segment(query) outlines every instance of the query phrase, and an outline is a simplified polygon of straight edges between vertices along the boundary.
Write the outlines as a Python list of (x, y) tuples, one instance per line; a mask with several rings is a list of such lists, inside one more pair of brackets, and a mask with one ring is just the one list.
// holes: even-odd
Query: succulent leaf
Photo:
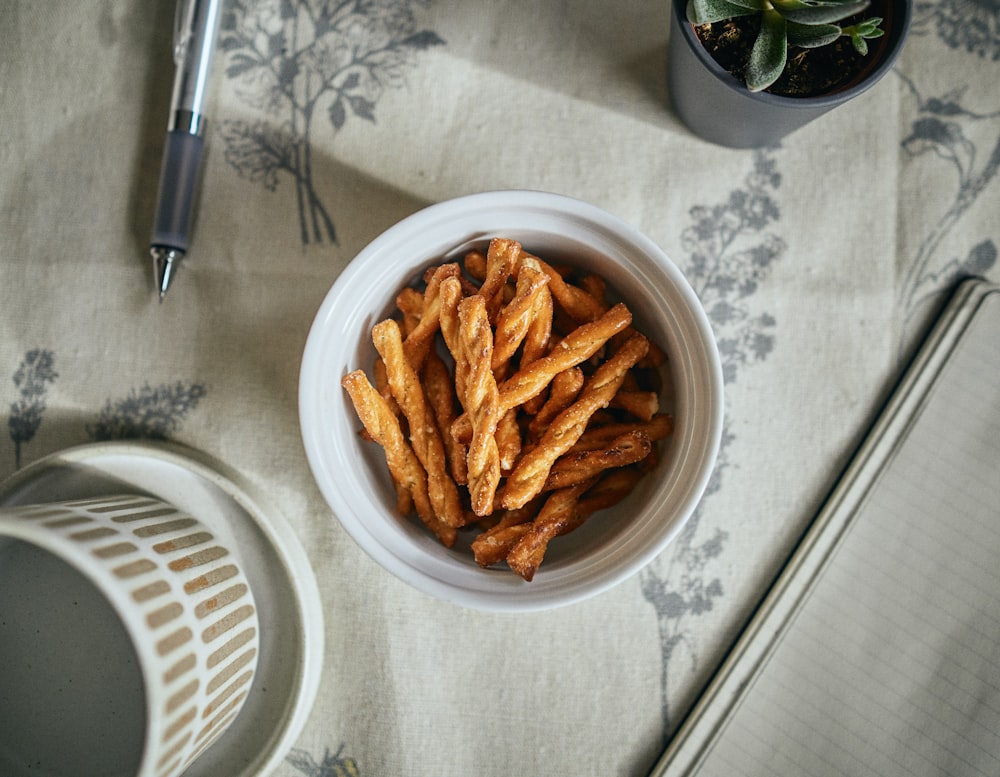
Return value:
[(881, 37), (885, 34), (878, 26), (883, 20), (879, 17), (871, 17), (858, 23), (858, 24), (845, 27), (842, 34), (849, 36), (853, 46), (858, 53), (863, 56), (867, 55), (868, 51), (867, 40)]
[(765, 90), (779, 78), (787, 62), (787, 49), (789, 45), (805, 48), (818, 48), (832, 43), (843, 36), (848, 37), (856, 51), (863, 55), (868, 53), (868, 40), (880, 37), (885, 33), (878, 27), (882, 22), (881, 17), (872, 17), (843, 28), (836, 23), (863, 11), (870, 4), (870, 0), (687, 0), (687, 18), (692, 24), (703, 25), (749, 15), (760, 16), (761, 24), (746, 66), (746, 86), (753, 92)]
[(807, 8), (783, 11), (784, 18), (803, 24), (827, 24), (837, 22), (862, 11), (870, 4), (863, 0), (861, 2), (817, 4)]
[(808, 2), (805, 0), (770, 0), (771, 4), (784, 15), (785, 12), (791, 10), (797, 10), (812, 7), (812, 3)]
[(786, 20), (786, 34), (788, 44), (804, 48), (817, 48), (832, 43), (842, 36), (842, 31), (840, 27), (832, 24), (814, 25), (805, 25), (797, 22)]
[[(697, 25), (712, 23), (740, 16), (744, 16), (761, 12), (759, 7), (751, 7), (726, 0), (689, 0), (687, 8), (687, 16), (690, 22)], [(752, 2), (752, 0), (744, 0), (744, 2)]]
[(746, 81), (748, 89), (752, 92), (762, 91), (774, 83), (784, 70), (787, 54), (786, 23), (785, 18), (773, 8), (762, 12), (761, 27), (751, 52), (746, 71)]
[[(745, 8), (754, 13), (762, 11), (770, 0), (728, 0), (732, 5), (736, 5)], [(801, 0), (792, 0), (798, 2)]]

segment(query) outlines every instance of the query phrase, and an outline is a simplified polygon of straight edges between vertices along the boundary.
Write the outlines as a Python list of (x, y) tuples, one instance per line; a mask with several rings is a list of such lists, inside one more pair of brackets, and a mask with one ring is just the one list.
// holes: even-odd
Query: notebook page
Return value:
[(796, 609), (705, 749), (694, 772), (698, 777), (744, 775), (801, 775), (805, 777), (950, 775), (1000, 775), (1000, 293), (987, 294), (872, 487), (864, 495), (832, 554), (817, 574), (808, 596)]

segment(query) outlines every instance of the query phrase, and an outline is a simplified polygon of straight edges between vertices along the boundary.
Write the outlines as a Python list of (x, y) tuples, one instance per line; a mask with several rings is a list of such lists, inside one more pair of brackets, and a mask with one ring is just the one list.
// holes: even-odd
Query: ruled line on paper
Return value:
[(925, 398), (901, 445), (888, 461), (811, 590), (701, 759), (697, 777), (721, 775), (831, 777), (846, 775), (975, 777), (1000, 774), (1000, 547), (1000, 294), (987, 295)]

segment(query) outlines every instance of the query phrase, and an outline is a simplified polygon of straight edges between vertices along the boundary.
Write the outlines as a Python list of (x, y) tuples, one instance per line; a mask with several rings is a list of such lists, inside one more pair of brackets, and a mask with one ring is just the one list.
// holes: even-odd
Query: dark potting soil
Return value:
[[(810, 97), (832, 92), (845, 87), (856, 81), (874, 60), (878, 41), (869, 41), (869, 54), (863, 56), (856, 52), (848, 37), (842, 37), (832, 44), (814, 49), (789, 47), (786, 67), (779, 79), (765, 91), (778, 95), (798, 97)], [(745, 81), (746, 64), (759, 28), (759, 17), (746, 16), (695, 27), (697, 35), (713, 58), (739, 81)], [(848, 19), (844, 24), (853, 23)]]

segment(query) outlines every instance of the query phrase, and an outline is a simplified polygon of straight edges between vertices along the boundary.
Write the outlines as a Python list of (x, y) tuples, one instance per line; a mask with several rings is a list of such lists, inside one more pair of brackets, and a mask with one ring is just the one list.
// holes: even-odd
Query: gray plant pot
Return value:
[(717, 63), (702, 45), (686, 16), (687, 0), (672, 0), (671, 27), (668, 56), (668, 87), (672, 107), (686, 126), (701, 138), (720, 145), (738, 148), (753, 148), (773, 145), (781, 138), (834, 108), (865, 92), (875, 84), (893, 67), (908, 34), (913, 0), (890, 0), (891, 6), (883, 24), (886, 34), (871, 55), (877, 57), (875, 64), (860, 81), (838, 91), (815, 97), (786, 97), (763, 92), (753, 93)]

